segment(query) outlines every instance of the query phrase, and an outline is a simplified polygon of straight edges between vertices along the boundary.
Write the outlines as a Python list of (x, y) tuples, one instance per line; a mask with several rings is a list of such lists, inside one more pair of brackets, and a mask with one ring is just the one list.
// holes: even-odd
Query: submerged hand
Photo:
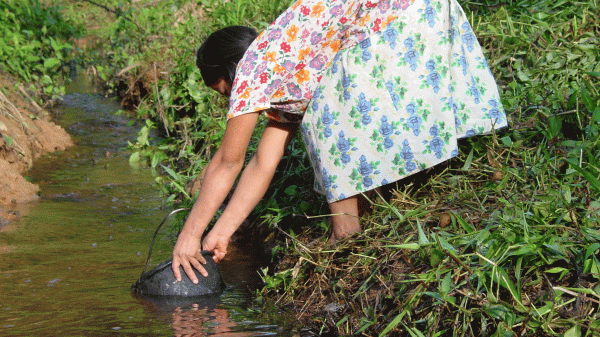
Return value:
[(213, 252), (213, 260), (217, 263), (224, 258), (227, 252), (227, 249), (230, 237), (225, 235), (215, 233), (212, 229), (207, 235), (203, 241), (203, 245), (204, 249)]
[(200, 243), (198, 238), (186, 234), (182, 232), (179, 237), (173, 251), (173, 255), (172, 270), (177, 281), (181, 281), (180, 265), (181, 265), (187, 275), (194, 284), (199, 283), (193, 268), (194, 268), (200, 272), (204, 277), (208, 277), (208, 273), (201, 264), (207, 263), (201, 253)]

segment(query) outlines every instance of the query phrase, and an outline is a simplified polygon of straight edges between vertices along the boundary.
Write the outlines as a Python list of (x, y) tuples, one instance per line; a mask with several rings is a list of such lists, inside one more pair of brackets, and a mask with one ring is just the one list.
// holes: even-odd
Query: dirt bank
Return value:
[(63, 150), (72, 144), (71, 138), (64, 129), (52, 122), (49, 113), (37, 105), (30, 97), (26, 90), (11, 76), (0, 72), (0, 219), (6, 219), (11, 216), (6, 206), (13, 203), (20, 203), (35, 200), (40, 187), (26, 180), (23, 175), (33, 164), (35, 159), (46, 153)]

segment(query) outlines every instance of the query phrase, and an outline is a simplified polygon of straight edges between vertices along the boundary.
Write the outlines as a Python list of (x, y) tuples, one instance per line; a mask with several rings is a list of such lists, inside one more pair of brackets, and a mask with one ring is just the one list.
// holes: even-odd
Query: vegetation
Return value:
[[(463, 140), (460, 155), (449, 163), (407, 179), (372, 198), (373, 212), (363, 219), (364, 232), (334, 247), (325, 244), (328, 229), (325, 202), (312, 191), (308, 161), (298, 138), (293, 143), (264, 201), (252, 215), (253, 226), (273, 231), (277, 244), (273, 266), (262, 271), (265, 286), (258, 299), (296, 310), (299, 319), (307, 322), (305, 334), (440, 336), (592, 336), (600, 334), (600, 231), (600, 94), (599, 1), (509, 0), (490, 6), (484, 1), (462, 1), (501, 88), (501, 94), (511, 126), (492, 135)], [(234, 24), (250, 25), (260, 30), (270, 23), (292, 1), (262, 0), (229, 1), (215, 0), (141, 2), (120, 4), (108, 1), (111, 13), (92, 4), (64, 2), (63, 14), (80, 23), (110, 15), (111, 23), (95, 27), (95, 34), (106, 39), (91, 57), (99, 74), (146, 122), (133, 148), (132, 162), (165, 167), (164, 189), (169, 201), (190, 205), (194, 197), (185, 189), (218, 147), (225, 122), (226, 101), (203, 87), (194, 63), (194, 50), (213, 29)], [(151, 128), (164, 130), (164, 140), (153, 145), (147, 138)]]
[(16, 75), (21, 81), (35, 84), (31, 88), (39, 87), (41, 90), (33, 90), (44, 100), (57, 98), (64, 93), (64, 88), (61, 84), (64, 79), (58, 74), (67, 66), (70, 60), (69, 53), (74, 47), (68, 42), (69, 38), (78, 36), (82, 31), (81, 27), (64, 18), (58, 6), (46, 6), (37, 0), (17, 1), (0, 1), (0, 68), (4, 71)]

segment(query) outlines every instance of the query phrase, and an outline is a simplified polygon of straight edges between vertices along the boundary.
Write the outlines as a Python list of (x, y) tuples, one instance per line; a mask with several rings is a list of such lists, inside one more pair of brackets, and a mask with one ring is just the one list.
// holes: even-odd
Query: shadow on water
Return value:
[[(21, 214), (20, 220), (0, 227), (0, 336), (97, 336), (123, 334), (130, 336), (199, 336), (208, 335), (233, 336), (295, 335), (288, 327), (294, 325), (289, 318), (277, 311), (269, 312), (258, 309), (253, 305), (254, 293), (260, 282), (256, 268), (249, 256), (234, 247), (227, 260), (218, 265), (228, 287), (220, 297), (194, 298), (180, 302), (149, 298), (137, 299), (130, 294), (130, 287), (142, 271), (155, 226), (170, 210), (162, 208), (162, 199), (154, 183), (157, 173), (149, 168), (131, 167), (128, 161), (127, 142), (136, 140), (138, 127), (127, 117), (114, 115), (119, 108), (118, 102), (94, 92), (84, 77), (79, 76), (73, 83), (59, 110), (60, 122), (72, 136), (76, 146), (60, 153), (55, 153), (37, 161), (28, 178), (41, 186), (41, 197), (39, 201), (18, 206), (16, 210)], [(167, 235), (161, 235), (154, 248), (152, 263), (156, 264), (169, 257), (172, 244)], [(168, 234), (169, 229), (162, 229), (163, 234)]]

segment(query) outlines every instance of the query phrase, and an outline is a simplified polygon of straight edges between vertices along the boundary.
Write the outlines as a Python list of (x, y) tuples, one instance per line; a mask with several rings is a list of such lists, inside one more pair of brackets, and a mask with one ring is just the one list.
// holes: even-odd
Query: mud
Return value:
[(4, 73), (0, 73), (0, 87), (2, 92), (0, 98), (0, 219), (7, 219), (14, 215), (8, 209), (7, 205), (26, 202), (37, 199), (39, 190), (38, 186), (30, 182), (25, 178), (27, 170), (31, 168), (35, 160), (44, 154), (56, 151), (61, 151), (72, 145), (71, 138), (64, 129), (51, 121), (51, 115), (31, 99), (31, 95), (21, 85), (17, 85), (16, 79)]

